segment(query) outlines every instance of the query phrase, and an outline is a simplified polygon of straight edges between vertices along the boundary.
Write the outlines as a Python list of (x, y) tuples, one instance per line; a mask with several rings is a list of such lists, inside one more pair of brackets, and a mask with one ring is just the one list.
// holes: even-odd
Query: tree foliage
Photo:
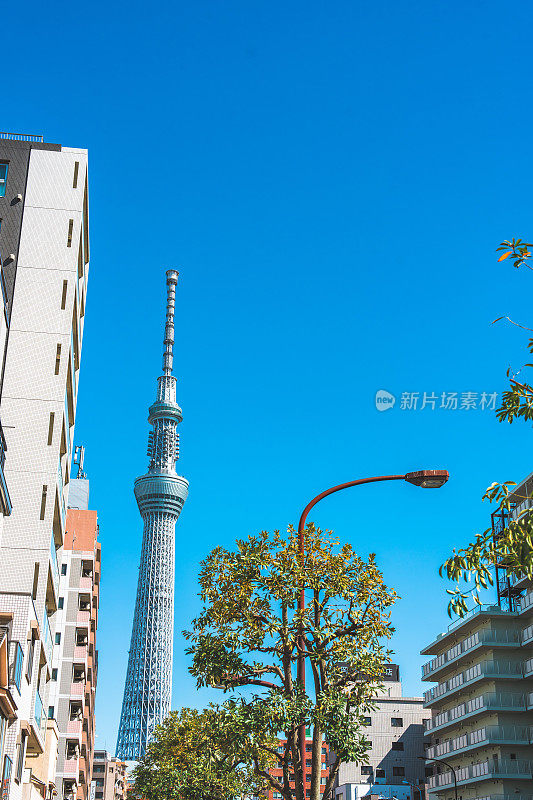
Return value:
[[(463, 591), (458, 584), (454, 590), (447, 590), (451, 597), (448, 606), (448, 614), (463, 617), (467, 612), (470, 599), (480, 605), (480, 591), (493, 584), (492, 571), (496, 564), (504, 566), (508, 576), (533, 578), (533, 526), (530, 513), (526, 511), (512, 519), (515, 482), (508, 481), (503, 483), (494, 483), (488, 487), (482, 499), (496, 504), (496, 511), (507, 522), (495, 537), (492, 527), (476, 535), (475, 540), (462, 549), (455, 550), (439, 569), (440, 575), (446, 574), (448, 579), (458, 582), (462, 580), (470, 586)], [(511, 424), (514, 420), (533, 421), (533, 388), (525, 379), (517, 380), (517, 374), (508, 368), (509, 388), (503, 392), (501, 406), (496, 410), (497, 420)], [(501, 242), (496, 251), (504, 251), (497, 261), (513, 258), (514, 268), (526, 267), (533, 270), (529, 261), (532, 257), (531, 244), (517, 238)], [(500, 317), (494, 322), (505, 319), (523, 329), (532, 330), (506, 317)], [(533, 354), (533, 338), (529, 338), (527, 348)], [(520, 370), (532, 368), (533, 364), (525, 363)]]
[[(264, 782), (257, 778), (255, 770), (238, 729), (235, 716), (229, 708), (212, 705), (202, 712), (186, 708), (174, 712), (157, 728), (144, 756), (138, 763), (133, 774), (134, 788), (127, 793), (146, 800), (226, 800), (259, 794)], [(263, 755), (262, 767), (267, 767), (267, 761)]]
[[(397, 595), (386, 586), (372, 554), (364, 561), (348, 544), (341, 547), (331, 534), (309, 524), (305, 531), (305, 560), (301, 562), (297, 535), (291, 526), (286, 537), (265, 532), (238, 541), (233, 553), (218, 546), (202, 563), (200, 580), (203, 609), (186, 636), (191, 642), (188, 652), (193, 658), (191, 670), (199, 686), (215, 686), (233, 695), (225, 707), (234, 714), (258, 776), (286, 799), (306, 800), (302, 767), (310, 756), (299, 751), (298, 728), (303, 722), (313, 730), (311, 800), (329, 795), (341, 761), (363, 761), (370, 745), (364, 734), (364, 716), (369, 712), (388, 653), (382, 642), (391, 636), (390, 609)], [(306, 692), (295, 678), (300, 625), (303, 629), (303, 653), (309, 665), (311, 691)], [(326, 785), (321, 787), (320, 777), (322, 738), (324, 734), (336, 757)], [(275, 778), (263, 763), (268, 756), (276, 758), (284, 777)], [(297, 610), (300, 585), (306, 586), (306, 607), (303, 614)], [(288, 743), (280, 754), (271, 741), (282, 734)]]

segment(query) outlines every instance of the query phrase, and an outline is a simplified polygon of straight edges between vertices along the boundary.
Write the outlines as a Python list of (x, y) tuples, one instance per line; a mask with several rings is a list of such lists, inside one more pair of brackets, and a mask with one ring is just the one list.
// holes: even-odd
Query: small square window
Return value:
[(373, 767), (369, 765), (362, 765), (361, 768), (361, 774), (364, 775), (372, 775), (373, 773)]
[(400, 741), (396, 742), (392, 742), (392, 750), (398, 751), (402, 751), (404, 750), (404, 746), (403, 742), (398, 742)]
[(393, 767), (393, 776), (396, 777), (401, 777), (405, 776), (405, 768), (403, 767)]
[(385, 770), (383, 769), (376, 769), (376, 778), (385, 778)]
[(510, 753), (510, 760), (516, 760), (516, 753)]
[(61, 575), (66, 576), (67, 572), (67, 566), (66, 564), (62, 564), (61, 569)]
[(391, 726), (394, 727), (403, 727), (403, 718), (392, 717), (391, 720)]
[(5, 196), (7, 177), (8, 169), (8, 163), (2, 162), (0, 165), (0, 198)]
[(370, 726), (372, 721), (371, 718), (372, 717), (363, 717), (363, 725), (368, 726)]
[(63, 609), (64, 607), (64, 597), (59, 597), (58, 600), (58, 609)]

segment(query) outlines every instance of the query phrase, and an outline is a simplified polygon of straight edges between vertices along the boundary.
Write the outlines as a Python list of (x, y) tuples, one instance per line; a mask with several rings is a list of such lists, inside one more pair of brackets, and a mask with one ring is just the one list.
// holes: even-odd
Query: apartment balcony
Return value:
[(529, 644), (533, 642), (533, 623), (526, 628), (522, 631), (521, 638), (522, 645)]
[(86, 666), (88, 655), (88, 645), (81, 646), (77, 645), (74, 647), (73, 658), (74, 663), (84, 663)]
[(90, 611), (82, 611), (78, 610), (77, 614), (76, 623), (77, 627), (89, 627), (90, 623)]
[(517, 603), (517, 609), (520, 615), (533, 612), (533, 591), (529, 591), (526, 595), (519, 599)]
[(452, 678), (439, 684), (424, 693), (424, 706), (429, 707), (459, 691), (464, 687), (483, 679), (501, 678), (510, 679), (519, 679), (525, 676), (526, 665), (519, 662), (487, 660), (471, 667), (463, 672), (456, 675)]
[(470, 733), (466, 733), (427, 748), (426, 753), (428, 759), (437, 758), (448, 755), (458, 754), (491, 744), (506, 745), (529, 745), (533, 740), (533, 729), (526, 726), (500, 725), (492, 725), (483, 727)]
[[(497, 761), (489, 760), (459, 768), (456, 768), (455, 772), (458, 786), (482, 780), (510, 778), (517, 780), (530, 780), (533, 775), (533, 763), (528, 760), (516, 760), (498, 759)], [(428, 790), (446, 789), (455, 785), (452, 771), (430, 776), (428, 783)]]
[[(489, 711), (509, 711), (518, 712), (525, 711), (527, 707), (526, 697), (522, 694), (500, 693), (486, 693), (438, 714), (432, 719), (425, 721), (425, 729), (427, 733), (453, 726), (459, 721)], [(533, 700), (533, 692), (529, 698)]]
[(83, 698), (85, 693), (85, 681), (76, 681), (71, 683), (70, 697), (79, 698)]
[(520, 648), (520, 635), (518, 631), (487, 629), (479, 631), (464, 639), (435, 658), (423, 665), (422, 674), (423, 679), (435, 678), (438, 673), (446, 669), (449, 665), (458, 661), (467, 653), (469, 654), (483, 647), (498, 648)]
[(67, 722), (66, 736), (70, 739), (77, 739), (81, 741), (82, 733), (82, 720), (71, 720)]
[(69, 778), (74, 780), (79, 784), (79, 762), (78, 758), (66, 758), (64, 762), (63, 769), (63, 774), (64, 778)]

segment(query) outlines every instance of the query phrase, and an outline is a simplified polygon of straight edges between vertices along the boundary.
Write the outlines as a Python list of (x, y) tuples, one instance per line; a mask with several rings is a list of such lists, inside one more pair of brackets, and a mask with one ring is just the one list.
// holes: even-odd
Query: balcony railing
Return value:
[[(496, 778), (506, 776), (523, 776), (528, 779), (533, 775), (532, 766), (532, 762), (528, 760), (514, 760), (500, 759), (496, 761), (489, 760), (455, 769), (456, 778), (458, 784), (482, 778), (492, 777)], [(441, 788), (452, 786), (454, 782), (452, 771), (447, 771), (430, 777), (428, 783), (428, 789)]]
[(8, 132), (0, 132), (0, 139), (6, 139), (18, 141), (38, 142), (42, 143), (44, 140), (42, 135), (24, 134)]
[(426, 732), (451, 724), (458, 720), (482, 710), (512, 710), (521, 711), (526, 709), (526, 699), (523, 694), (500, 693), (485, 693), (450, 709), (442, 712), (431, 719), (425, 721), (425, 726)]
[(422, 670), (423, 677), (427, 677), (432, 673), (436, 671), (446, 664), (455, 660), (461, 655), (480, 646), (493, 646), (518, 645), (520, 642), (519, 631), (513, 631), (493, 629), (485, 629), (475, 633), (461, 641), (442, 654), (423, 665)]
[(429, 759), (459, 752), (481, 744), (514, 744), (529, 745), (532, 741), (533, 730), (526, 726), (511, 726), (493, 725), (484, 727), (469, 733), (465, 733), (455, 738), (450, 739), (428, 748), (426, 752)]
[(482, 678), (505, 677), (513, 678), (521, 676), (525, 674), (527, 662), (523, 667), (521, 663), (506, 661), (501, 661), (487, 660), (476, 665), (456, 675), (449, 680), (441, 683), (424, 693), (424, 703), (427, 705), (440, 698), (448, 695), (460, 688)]
[(524, 596), (518, 600), (518, 608), (519, 614), (530, 608), (533, 604), (533, 591), (530, 591)]

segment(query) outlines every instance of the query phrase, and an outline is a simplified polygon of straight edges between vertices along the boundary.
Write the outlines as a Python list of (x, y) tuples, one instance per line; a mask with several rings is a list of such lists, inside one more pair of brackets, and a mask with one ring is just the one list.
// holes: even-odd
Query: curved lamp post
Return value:
[[(378, 476), (354, 480), (329, 488), (312, 499), (305, 508), (300, 517), (298, 528), (298, 537), (302, 567), (304, 565), (305, 557), (304, 531), (307, 517), (312, 508), (322, 499), (334, 493), (351, 487), (370, 483), (386, 481), (403, 480), (422, 488), (440, 488), (448, 481), (449, 473), (445, 470), (422, 470), (399, 475)], [(303, 622), (301, 622), (298, 643), (297, 679), (305, 690), (305, 666)], [(305, 722), (299, 728), (300, 757), (302, 764), (302, 774), (305, 775)], [(305, 585), (302, 583), (298, 605), (298, 609), (302, 615), (305, 609)], [(305, 797), (305, 781), (304, 783), (304, 799)]]
[(441, 759), (431, 758), (427, 758), (424, 756), (418, 756), (418, 758), (423, 760), (426, 762), (428, 761), (445, 764), (451, 771), (453, 776), (454, 784), (454, 790), (455, 800), (459, 800), (458, 799), (457, 778), (455, 770), (453, 766), (447, 762)]

